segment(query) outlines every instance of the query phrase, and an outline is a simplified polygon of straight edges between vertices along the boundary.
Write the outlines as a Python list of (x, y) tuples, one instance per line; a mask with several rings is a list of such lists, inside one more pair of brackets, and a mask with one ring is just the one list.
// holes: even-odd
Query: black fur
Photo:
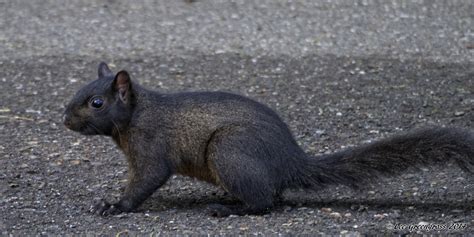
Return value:
[(381, 176), (394, 175), (410, 167), (416, 167), (440, 164), (445, 164), (450, 161), (457, 163), (464, 171), (471, 173), (474, 171), (474, 132), (467, 130), (453, 127), (443, 128), (438, 127), (436, 128), (428, 128), (418, 129), (406, 134), (403, 134), (354, 148), (345, 150), (332, 154), (320, 156), (314, 159), (308, 158), (306, 165), (301, 172), (305, 178), (295, 180), (296, 186), (312, 186), (321, 188), (333, 184), (341, 184), (356, 188), (360, 186), (363, 182), (377, 179)]
[[(120, 201), (112, 205), (105, 201), (100, 201), (90, 211), (104, 215), (114, 214), (135, 209), (168, 179), (174, 173), (190, 176), (218, 185), (242, 201), (245, 205), (240, 207), (212, 206), (211, 213), (216, 216), (259, 214), (268, 212), (281, 192), (288, 188), (301, 187), (318, 189), (339, 184), (355, 187), (380, 176), (396, 174), (409, 167), (429, 165), (438, 163), (443, 164), (451, 160), (467, 171), (472, 173), (474, 165), (474, 131), (457, 128), (428, 128), (328, 155), (313, 158), (308, 156), (297, 144), (287, 126), (274, 111), (259, 103), (241, 96), (222, 92), (202, 92), (163, 94), (148, 90), (131, 81), (127, 73), (123, 71), (114, 76), (103, 62), (99, 67), (99, 78), (87, 85), (78, 92), (67, 107), (65, 115), (65, 124), (69, 128), (87, 135), (110, 135), (127, 157), (129, 168), (129, 183)], [(91, 98), (104, 98), (104, 106), (99, 109), (91, 107)]]

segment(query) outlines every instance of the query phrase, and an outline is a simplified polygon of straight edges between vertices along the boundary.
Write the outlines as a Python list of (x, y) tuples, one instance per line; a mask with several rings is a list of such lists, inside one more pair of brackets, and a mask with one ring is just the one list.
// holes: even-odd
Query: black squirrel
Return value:
[(465, 171), (472, 173), (474, 169), (474, 130), (458, 128), (426, 128), (330, 154), (311, 157), (298, 146), (288, 127), (273, 110), (262, 104), (242, 96), (221, 92), (195, 92), (164, 94), (146, 89), (130, 79), (127, 71), (121, 71), (114, 75), (105, 63), (100, 63), (98, 71), (98, 79), (81, 88), (67, 106), (64, 121), (65, 127), (86, 135), (101, 135), (110, 136), (125, 154), (128, 162), (128, 184), (120, 200), (112, 205), (103, 199), (91, 207), (90, 211), (102, 215), (108, 215), (131, 211), (136, 208), (175, 173), (193, 177), (219, 186), (243, 202), (241, 206), (212, 205), (210, 209), (212, 215), (217, 216), (260, 214), (268, 212), (283, 190), (290, 188), (302, 188), (321, 189), (329, 185), (342, 185), (357, 187), (380, 176), (396, 174), (409, 167), (454, 161)]

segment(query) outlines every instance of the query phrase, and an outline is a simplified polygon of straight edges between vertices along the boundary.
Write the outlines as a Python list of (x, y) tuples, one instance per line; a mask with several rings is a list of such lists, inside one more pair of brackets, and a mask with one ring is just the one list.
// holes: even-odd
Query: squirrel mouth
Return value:
[(80, 129), (79, 132), (84, 135), (98, 135), (103, 134), (103, 132), (97, 128), (94, 124), (90, 123), (87, 123), (80, 127)]
[(100, 134), (100, 131), (99, 131), (95, 128), (92, 126), (90, 126), (86, 124), (77, 129), (78, 130), (72, 130), (78, 132), (83, 135), (95, 135)]
[(76, 131), (80, 133), (83, 135), (92, 135), (97, 134), (92, 128), (88, 127), (84, 127), (79, 130)]
[(65, 123), (66, 128), (75, 132), (77, 132), (83, 135), (95, 135), (102, 134), (102, 132), (93, 125), (88, 123), (77, 126), (73, 126), (75, 125), (71, 123)]

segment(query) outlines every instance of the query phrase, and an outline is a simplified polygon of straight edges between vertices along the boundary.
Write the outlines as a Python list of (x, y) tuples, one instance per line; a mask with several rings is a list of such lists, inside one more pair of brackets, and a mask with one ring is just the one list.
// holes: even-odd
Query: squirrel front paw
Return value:
[(91, 206), (89, 210), (91, 213), (99, 215), (104, 216), (116, 215), (122, 213), (122, 211), (120, 209), (118, 204), (111, 204), (106, 201), (102, 199), (98, 201)]

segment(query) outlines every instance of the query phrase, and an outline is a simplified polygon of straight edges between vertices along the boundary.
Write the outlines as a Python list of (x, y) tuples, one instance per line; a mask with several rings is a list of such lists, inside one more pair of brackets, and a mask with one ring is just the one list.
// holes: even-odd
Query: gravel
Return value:
[(404, 234), (411, 230), (394, 230), (402, 224), (466, 224), (454, 230), (412, 230), (412, 233), (468, 233), (474, 230), (473, 202), (473, 177), (453, 165), (408, 171), (397, 177), (385, 179), (357, 191), (342, 187), (333, 187), (323, 190), (289, 190), (272, 213), (262, 216), (233, 216), (226, 218), (212, 218), (205, 215), (206, 205), (214, 203), (236, 203), (234, 199), (215, 187), (186, 177), (175, 176), (136, 212), (105, 218), (88, 214), (87, 209), (94, 199), (106, 197), (110, 200), (118, 198), (124, 186), (127, 171), (124, 157), (109, 139), (102, 137), (85, 137), (66, 130), (61, 122), (64, 106), (80, 86), (95, 78), (97, 63), (103, 60), (109, 62), (113, 70), (127, 69), (135, 80), (148, 87), (164, 92), (208, 90), (231, 91), (252, 97), (278, 111), (289, 125), (301, 146), (312, 155), (330, 152), (421, 126), (432, 125), (454, 125), (472, 128), (474, 120), (474, 35), (472, 27), (474, 4), (470, 1), (422, 1), (381, 3), (367, 0), (349, 4), (344, 1), (321, 2), (311, 1), (180, 1), (135, 3), (109, 0), (101, 2), (78, 2), (72, 5), (59, 1), (0, 1), (0, 86), (2, 93), (0, 104), (0, 210), (0, 235), (127, 234), (170, 234), (251, 235), (343, 234), (354, 235), (369, 233)]

